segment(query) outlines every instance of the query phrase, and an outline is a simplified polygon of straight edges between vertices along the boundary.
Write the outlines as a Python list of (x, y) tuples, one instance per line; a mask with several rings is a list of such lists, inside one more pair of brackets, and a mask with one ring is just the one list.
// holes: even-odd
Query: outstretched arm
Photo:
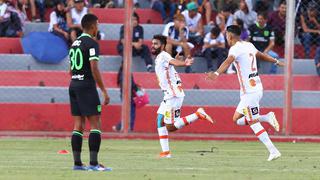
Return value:
[(193, 63), (194, 59), (190, 56), (188, 56), (185, 60), (185, 61), (180, 60), (178, 59), (179, 55), (179, 52), (176, 57), (175, 58), (175, 59), (170, 60), (169, 64), (175, 66), (180, 67), (187, 66), (191, 66)]
[(259, 59), (269, 62), (275, 63), (276, 65), (280, 66), (284, 66), (284, 63), (266, 54), (262, 53), (259, 51), (256, 53), (256, 58)]
[(213, 80), (217, 79), (217, 78), (220, 74), (225, 72), (232, 63), (234, 62), (235, 58), (234, 56), (228, 56), (226, 60), (221, 64), (217, 71), (213, 72), (213, 71), (208, 72), (207, 75), (207, 79)]

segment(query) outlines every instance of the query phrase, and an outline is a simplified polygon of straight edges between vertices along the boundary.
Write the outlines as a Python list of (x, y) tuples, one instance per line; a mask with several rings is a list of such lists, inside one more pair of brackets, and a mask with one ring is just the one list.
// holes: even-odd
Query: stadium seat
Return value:
[(22, 54), (23, 52), (20, 40), (20, 38), (0, 38), (0, 54)]
[[(117, 45), (119, 41), (117, 40), (101, 40), (100, 42), (99, 40), (100, 50), (100, 54), (103, 55), (118, 55), (117, 49)], [(151, 40), (145, 40), (144, 43), (150, 47), (151, 45)]]

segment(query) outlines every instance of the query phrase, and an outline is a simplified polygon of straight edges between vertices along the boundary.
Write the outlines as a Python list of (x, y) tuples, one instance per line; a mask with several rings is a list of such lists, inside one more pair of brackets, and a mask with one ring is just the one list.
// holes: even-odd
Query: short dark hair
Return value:
[(286, 0), (282, 0), (279, 4), (279, 6), (284, 5), (286, 5), (286, 3), (287, 5)]
[(221, 31), (219, 27), (218, 26), (214, 26), (211, 30), (211, 32), (210, 30), (211, 34), (217, 37), (218, 37)]
[(242, 20), (239, 18), (238, 18), (235, 20), (239, 27), (242, 29), (244, 28), (244, 24), (243, 20)]
[(92, 25), (96, 23), (98, 19), (98, 17), (93, 14), (87, 14), (82, 18), (81, 23), (81, 25), (83, 29), (88, 30), (90, 29)]
[(227, 32), (229, 32), (237, 36), (240, 36), (241, 34), (241, 28), (239, 26), (235, 25), (231, 25), (227, 27)]
[(267, 20), (268, 19), (268, 15), (267, 12), (263, 11), (262, 12), (258, 12), (258, 15), (256, 16), (261, 16), (265, 19)]
[(156, 34), (158, 35), (154, 35), (153, 38), (154, 39), (159, 40), (161, 44), (166, 46), (167, 42), (167, 37), (160, 34)]
[(133, 18), (134, 16), (137, 20), (139, 24), (140, 17), (139, 19), (139, 15), (135, 12), (133, 14)]

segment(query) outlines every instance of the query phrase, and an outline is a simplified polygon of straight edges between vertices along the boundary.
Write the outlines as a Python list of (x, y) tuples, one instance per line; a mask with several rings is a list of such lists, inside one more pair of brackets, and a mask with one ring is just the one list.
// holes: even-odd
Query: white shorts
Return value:
[(253, 93), (247, 94), (245, 94), (240, 97), (240, 101), (237, 107), (236, 111), (239, 113), (244, 115), (248, 121), (250, 121), (258, 119), (260, 115), (259, 116), (260, 108), (259, 103), (263, 95), (262, 91), (260, 92)]
[(162, 114), (164, 117), (164, 123), (167, 124), (172, 124), (176, 121), (175, 120), (180, 118), (181, 110), (180, 110), (183, 103), (184, 97), (174, 97), (167, 100), (162, 101), (159, 108), (157, 112), (157, 114)]

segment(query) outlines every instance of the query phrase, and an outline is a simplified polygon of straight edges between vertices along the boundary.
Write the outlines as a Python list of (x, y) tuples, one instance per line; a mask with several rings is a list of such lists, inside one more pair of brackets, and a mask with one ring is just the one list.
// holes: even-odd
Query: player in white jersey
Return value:
[(189, 57), (184, 61), (179, 60), (172, 57), (169, 53), (165, 52), (166, 40), (166, 36), (156, 35), (153, 37), (151, 50), (152, 54), (156, 55), (155, 64), (155, 70), (160, 87), (164, 94), (164, 99), (161, 103), (157, 113), (158, 114), (157, 119), (158, 132), (160, 141), (160, 144), (162, 148), (162, 152), (160, 153), (160, 157), (170, 158), (171, 154), (169, 149), (168, 132), (175, 131), (199, 119), (206, 120), (213, 123), (212, 118), (205, 112), (203, 108), (200, 108), (194, 113), (185, 117), (180, 118), (181, 108), (185, 94), (182, 88), (182, 83), (180, 78), (174, 67), (175, 66), (190, 66), (193, 62), (193, 58)]
[(217, 78), (220, 74), (226, 71), (229, 66), (233, 63), (237, 70), (238, 79), (240, 84), (240, 102), (235, 112), (233, 117), (233, 121), (238, 125), (250, 125), (250, 127), (258, 138), (267, 148), (270, 154), (268, 160), (269, 161), (279, 158), (281, 154), (275, 146), (274, 146), (267, 133), (260, 123), (261, 122), (267, 122), (274, 127), (275, 131), (279, 131), (279, 125), (274, 113), (270, 112), (265, 115), (260, 115), (259, 102), (262, 97), (263, 93), (263, 89), (261, 81), (258, 74), (256, 60), (257, 58), (262, 60), (272, 62), (279, 66), (284, 66), (284, 63), (267, 55), (260, 52), (256, 49), (252, 43), (243, 41), (240, 40), (241, 29), (238, 26), (232, 25), (227, 27), (227, 40), (230, 46), (229, 54), (227, 58), (219, 68), (216, 72), (208, 72), (208, 78), (213, 80)]

